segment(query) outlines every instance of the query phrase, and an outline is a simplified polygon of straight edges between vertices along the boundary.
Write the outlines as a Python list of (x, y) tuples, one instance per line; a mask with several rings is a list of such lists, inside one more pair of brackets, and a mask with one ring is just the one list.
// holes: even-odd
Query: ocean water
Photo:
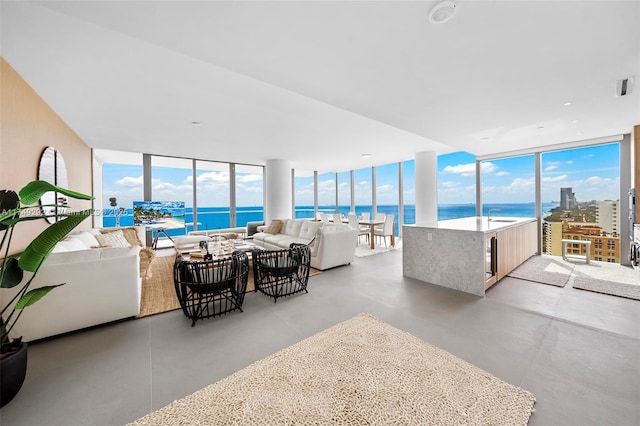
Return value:
[[(198, 230), (212, 230), (230, 227), (230, 213), (229, 208), (221, 207), (207, 207), (198, 209)], [(492, 216), (530, 217), (535, 217), (535, 203), (502, 203), (500, 204), (484, 204), (483, 209), (483, 215), (487, 214), (488, 209), (501, 209), (492, 213)], [(438, 220), (454, 219), (464, 217), (475, 216), (475, 204), (450, 204), (438, 206)], [(245, 226), (248, 221), (263, 221), (263, 209), (259, 207), (237, 207), (237, 226)], [(378, 205), (377, 212), (394, 215), (395, 229), (396, 236), (399, 232), (398, 221), (398, 206), (392, 206)], [(415, 224), (415, 205), (404, 205), (404, 224)], [(296, 218), (312, 218), (314, 214), (314, 206), (298, 206), (296, 210)], [(119, 217), (120, 226), (133, 226), (133, 211), (129, 209)], [(103, 216), (103, 227), (116, 227), (116, 216)], [(193, 208), (186, 208), (185, 224), (193, 223)], [(364, 212), (371, 212), (371, 206), (356, 206), (355, 212), (358, 216)], [(556, 203), (543, 203), (543, 215), (559, 205)], [(319, 211), (330, 214), (335, 213), (335, 206), (319, 206)], [(167, 230), (168, 234), (173, 236), (186, 234), (184, 228)], [(350, 210), (350, 206), (340, 206), (338, 211), (346, 216)], [(193, 230), (193, 225), (187, 225), (187, 231)]]

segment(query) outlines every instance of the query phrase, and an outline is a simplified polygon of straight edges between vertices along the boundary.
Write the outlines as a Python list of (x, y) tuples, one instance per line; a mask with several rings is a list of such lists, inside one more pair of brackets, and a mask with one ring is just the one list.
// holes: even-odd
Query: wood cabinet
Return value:
[(497, 282), (537, 252), (538, 247), (537, 238), (537, 222), (534, 221), (517, 226), (510, 227), (496, 232), (497, 242)]

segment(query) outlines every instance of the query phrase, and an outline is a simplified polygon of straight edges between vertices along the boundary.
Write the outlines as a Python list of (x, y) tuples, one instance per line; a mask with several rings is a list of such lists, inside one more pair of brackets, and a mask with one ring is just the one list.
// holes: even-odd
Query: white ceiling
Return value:
[[(309, 170), (340, 171), (410, 159), (416, 152), (432, 150), (441, 153), (463, 150), (479, 156), (625, 133), (640, 122), (640, 1), (483, 1), (459, 0), (455, 17), (443, 24), (431, 24), (427, 18), (436, 1), (2, 1), (1, 54), (91, 147), (257, 164), (273, 158), (289, 159), (293, 167)], [(616, 80), (636, 75), (636, 86), (630, 96), (615, 97)], [(363, 152), (373, 156), (363, 160)]]

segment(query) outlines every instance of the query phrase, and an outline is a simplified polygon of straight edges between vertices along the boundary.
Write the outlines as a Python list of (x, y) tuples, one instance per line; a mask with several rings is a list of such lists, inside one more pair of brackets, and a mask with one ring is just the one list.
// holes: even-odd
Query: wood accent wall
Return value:
[[(30, 181), (37, 179), (40, 156), (46, 147), (53, 146), (61, 152), (68, 170), (69, 188), (87, 194), (92, 194), (92, 160), (91, 150), (78, 136), (47, 104), (5, 60), (0, 58), (0, 188), (17, 191)], [(48, 223), (44, 219), (19, 224), (12, 242), (12, 252), (23, 250), (30, 240), (47, 227)], [(70, 199), (70, 207), (75, 210), (91, 208), (92, 202)], [(78, 227), (85, 230), (91, 227), (91, 219), (88, 219)]]
[(497, 282), (537, 252), (538, 248), (537, 229), (537, 220), (518, 226), (511, 227), (503, 230), (496, 231), (498, 248)]

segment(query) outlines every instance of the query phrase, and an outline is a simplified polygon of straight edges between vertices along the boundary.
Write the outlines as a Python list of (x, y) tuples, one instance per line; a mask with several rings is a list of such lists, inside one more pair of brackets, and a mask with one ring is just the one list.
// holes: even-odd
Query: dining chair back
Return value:
[(374, 231), (374, 236), (384, 238), (385, 243), (385, 247), (387, 247), (387, 237), (392, 237), (394, 230), (394, 214), (386, 215), (384, 220), (384, 224), (381, 229), (377, 227)]
[(348, 218), (349, 226), (353, 229), (357, 230), (358, 232), (358, 243), (359, 245), (361, 235), (362, 236), (366, 236), (368, 241), (370, 233), (370, 228), (365, 226), (361, 226), (359, 225), (359, 221), (355, 213), (351, 214), (351, 212), (348, 216)]
[(334, 224), (342, 224), (342, 215), (337, 213), (335, 214), (333, 214), (333, 220)]
[(329, 220), (328, 215), (324, 213), (320, 213), (319, 216), (320, 216), (320, 220), (323, 222), (327, 222), (328, 224)]
[(369, 221), (370, 217), (370, 213), (368, 212), (363, 212), (361, 215), (360, 219), (363, 221)]

